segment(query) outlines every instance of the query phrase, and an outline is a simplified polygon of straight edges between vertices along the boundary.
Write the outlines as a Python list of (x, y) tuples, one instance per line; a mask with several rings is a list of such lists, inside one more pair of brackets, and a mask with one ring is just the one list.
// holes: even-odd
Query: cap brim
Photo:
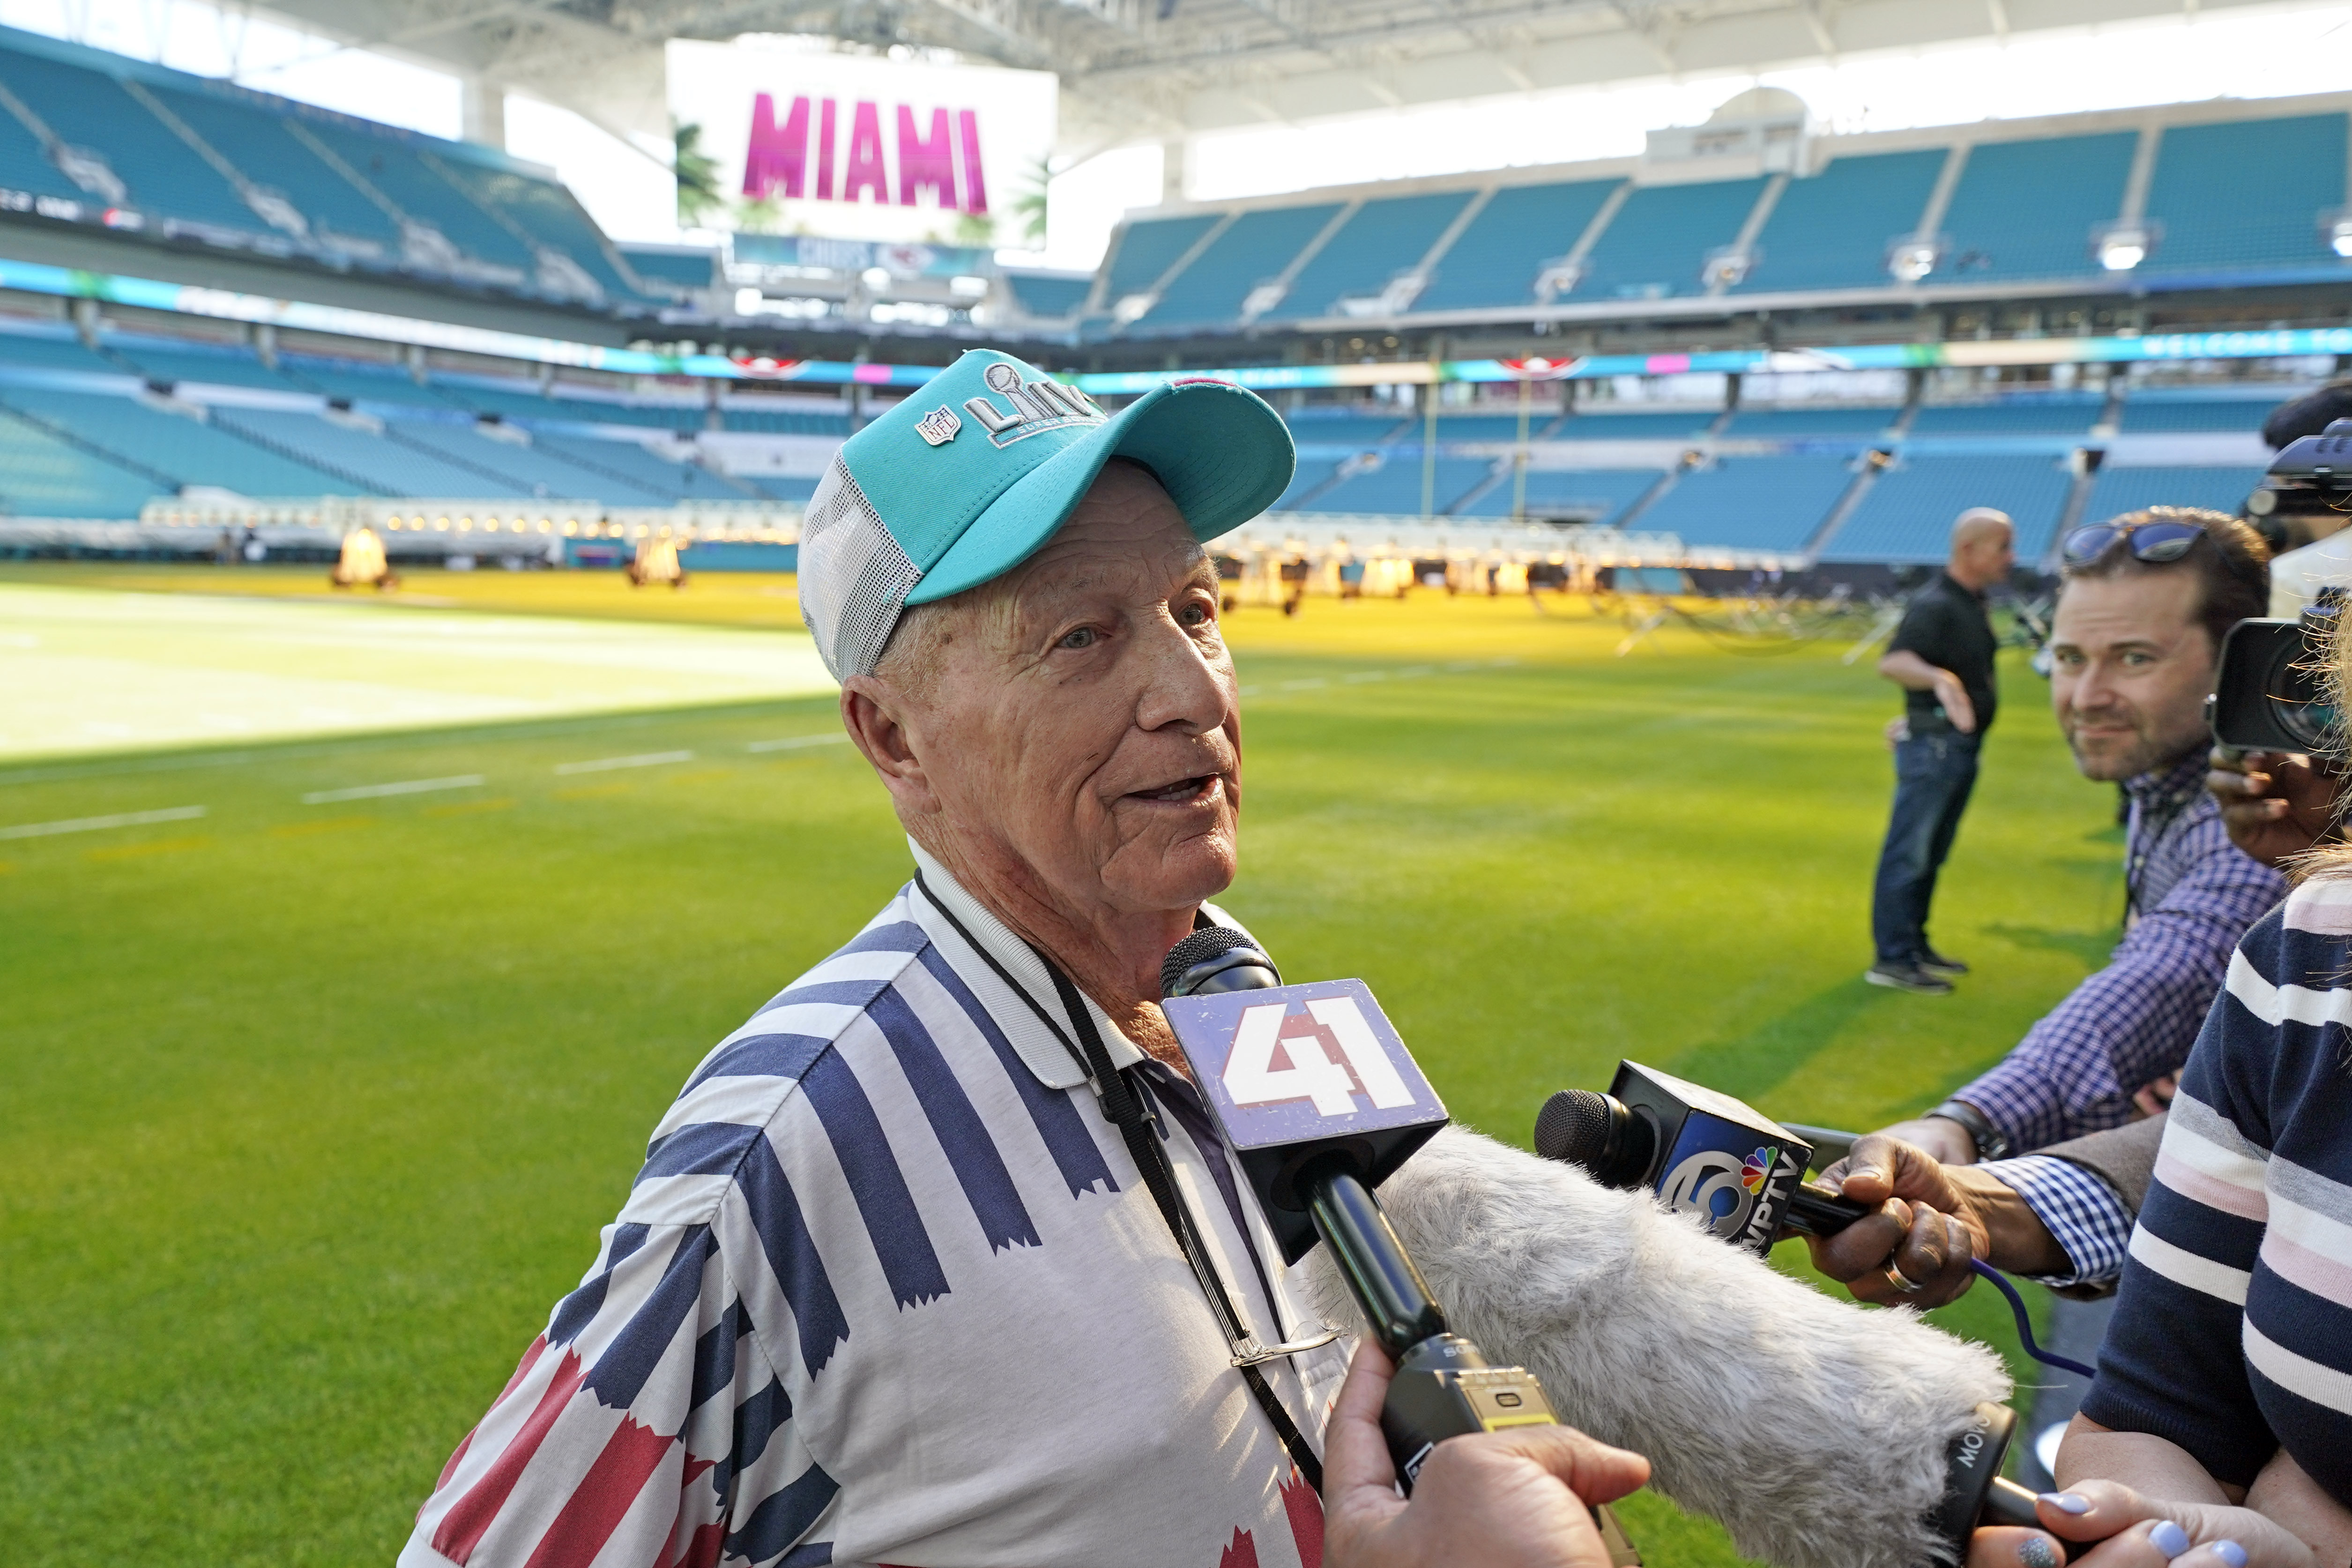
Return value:
[(931, 602), (994, 579), (1026, 560), (1061, 528), (1111, 457), (1126, 457), (1150, 467), (1200, 542), (1206, 542), (1259, 516), (1281, 496), (1294, 476), (1297, 455), (1280, 415), (1253, 393), (1223, 382), (1199, 380), (1159, 386), (1009, 486), (923, 575), (905, 602)]

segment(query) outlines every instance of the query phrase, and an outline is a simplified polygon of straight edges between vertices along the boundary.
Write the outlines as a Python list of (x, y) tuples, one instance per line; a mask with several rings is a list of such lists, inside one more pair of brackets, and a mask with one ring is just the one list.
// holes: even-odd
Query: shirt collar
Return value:
[[(950, 958), (959, 977), (971, 988), (1028, 1069), (1046, 1087), (1063, 1091), (1088, 1082), (1088, 1074), (1054, 1031), (1067, 1035), (1071, 1027), (1045, 965), (1030, 946), (968, 893), (936, 858), (909, 838), (908, 842), (924, 884), (909, 898), (917, 922)], [(1115, 1070), (1148, 1060), (1094, 1001), (1080, 992)], [(1017, 993), (969, 945), (955, 923), (1021, 988)], [(941, 906), (955, 917), (953, 923), (940, 915)]]
[(1952, 591), (1980, 601), (1987, 598), (1986, 591), (1969, 588), (1951, 574), (1948, 568), (1939, 569), (1939, 576), (1944, 583), (1948, 584)]
[(2192, 803), (2202, 789), (2208, 767), (2206, 747), (2199, 746), (2170, 764), (2162, 765), (2123, 781), (2123, 789), (2139, 809), (2144, 819), (2168, 820)]

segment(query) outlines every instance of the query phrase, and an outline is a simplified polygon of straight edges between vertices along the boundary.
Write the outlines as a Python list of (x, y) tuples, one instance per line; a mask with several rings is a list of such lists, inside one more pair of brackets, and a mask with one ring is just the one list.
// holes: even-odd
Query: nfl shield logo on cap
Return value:
[(873, 673), (905, 608), (949, 597), (1011, 571), (1037, 551), (1069, 517), (1108, 460), (1139, 463), (1158, 479), (1198, 540), (1205, 542), (1256, 517), (1287, 488), (1296, 464), (1292, 442), (1279, 414), (1247, 390), (1209, 379), (1181, 380), (1153, 389), (1117, 413), (1108, 413), (1082, 392), (1000, 351), (973, 350), (845, 443), (807, 505), (798, 551), (802, 612), (830, 671), (840, 679)]

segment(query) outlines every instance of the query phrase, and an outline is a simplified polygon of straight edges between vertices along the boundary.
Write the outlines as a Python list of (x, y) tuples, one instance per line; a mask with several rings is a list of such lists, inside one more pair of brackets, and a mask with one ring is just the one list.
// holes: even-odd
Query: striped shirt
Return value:
[[(784, 990), (708, 1056), (654, 1133), (644, 1167), (581, 1285), (562, 1301), (422, 1507), (400, 1568), (761, 1568), (770, 1564), (919, 1563), (1308, 1567), (1320, 1562), (1321, 1509), (1238, 1374), (1213, 1310), (1083, 1072), (1031, 1005), (1069, 1028), (1041, 960), (918, 850), (926, 893), (910, 883), (856, 938)], [(1097, 1009), (1094, 1019), (1116, 1064), (1136, 1064), (1157, 1107), (1178, 1186), (1236, 1304), (1267, 1344), (1314, 1327), (1246, 1183), (1188, 1083), (1134, 1048)], [(1343, 1341), (1262, 1368), (1296, 1423), (1318, 1445), (1350, 1347)], [(1028, 995), (1017, 994), (967, 945), (942, 904)]]
[(2133, 907), (2130, 928), (2105, 967), (2086, 977), (1995, 1067), (1952, 1096), (1980, 1109), (2021, 1153), (2126, 1123), (2133, 1117), (2132, 1092), (2180, 1067), (2196, 1038), (2241, 936), (2286, 894), (2284, 878), (2231, 844), (2216, 802), (2202, 788), (2208, 765), (2202, 746), (2172, 764), (2135, 777), (2123, 786), (2130, 802), (2125, 859)]
[(2280, 1446), (2338, 1503), (2352, 1506), (2352, 877), (2309, 882), (2246, 936), (2186, 1069), (2124, 1267), (2117, 1312), (2107, 1333), (2084, 1414), (2115, 1429), (2154, 1433), (2181, 1446), (2221, 1482), (2247, 1485)]

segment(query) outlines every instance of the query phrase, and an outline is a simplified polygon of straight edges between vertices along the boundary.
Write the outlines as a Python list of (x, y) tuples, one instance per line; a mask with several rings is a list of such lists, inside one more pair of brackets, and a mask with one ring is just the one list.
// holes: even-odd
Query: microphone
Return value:
[(1258, 1197), (1289, 1265), (1322, 1240), (1368, 1326), (1396, 1367), (1381, 1414), (1382, 1430), (1407, 1493), (1439, 1441), (1463, 1434), (1555, 1422), (1538, 1382), (1522, 1367), (1492, 1365), (1471, 1339), (1456, 1333), (1371, 1192), (1447, 1122), (1445, 1110), (1362, 982), (1352, 978), (1285, 987), (1272, 962), (1240, 931), (1210, 927), (1178, 942), (1162, 965), (1163, 1011), (1211, 1110)]
[[(1536, 1119), (1535, 1145), (1543, 1157), (1581, 1167), (1605, 1186), (1653, 1192), (1668, 1211), (1698, 1215), (1711, 1235), (1759, 1255), (1769, 1252), (1778, 1228), (1827, 1237), (1875, 1211), (1829, 1188), (1801, 1181), (1813, 1153), (1811, 1144), (1734, 1098), (1628, 1061), (1621, 1061), (1609, 1094), (1570, 1089), (1550, 1095)], [(2041, 1530), (2032, 1492), (2000, 1475), (2016, 1416), (2005, 1405), (1986, 1402), (1947, 1448), (1946, 1490), (1936, 1511), (1937, 1531), (1963, 1557), (1969, 1534), (1979, 1524), (2009, 1524)], [(2070, 1559), (2088, 1547), (2065, 1542)]]

